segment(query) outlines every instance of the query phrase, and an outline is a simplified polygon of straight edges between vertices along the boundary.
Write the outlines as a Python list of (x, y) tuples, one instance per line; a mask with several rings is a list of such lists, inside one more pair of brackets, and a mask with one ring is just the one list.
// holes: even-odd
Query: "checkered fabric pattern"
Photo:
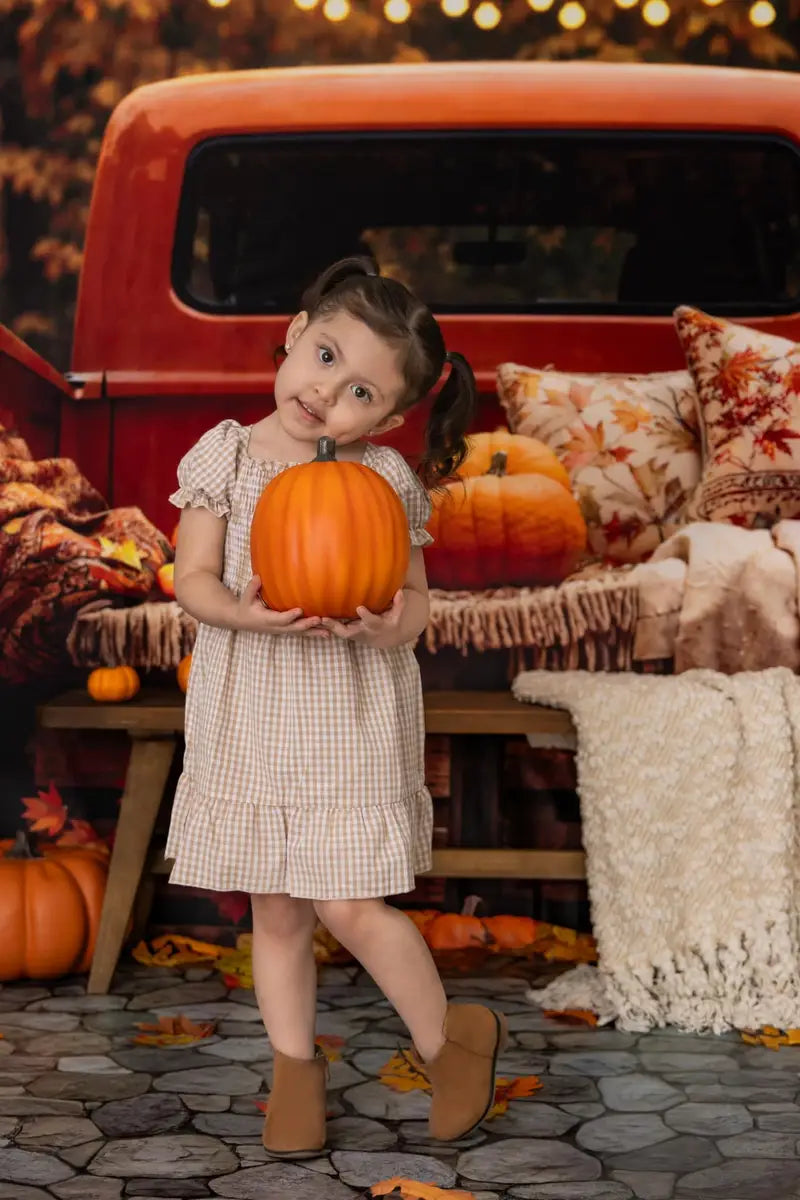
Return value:
[[(177, 787), (166, 852), (174, 861), (170, 882), (213, 890), (278, 893), (320, 900), (385, 896), (413, 890), (415, 873), (430, 869), (433, 806), (424, 782), (424, 717), (418, 665), (411, 645), (383, 651), (348, 642), (225, 630), (199, 626), (186, 705), (186, 748), (183, 773)], [(200, 506), (227, 520), (223, 583), (239, 595), (251, 577), (249, 534), (254, 507), (268, 482), (291, 464), (255, 460), (248, 455), (249, 428), (227, 420), (205, 434), (181, 461), (178, 470), (179, 489), (169, 498), (177, 507)], [(412, 545), (427, 545), (430, 498), (402, 456), (390, 448), (368, 445), (363, 461), (393, 485), (407, 510)]]

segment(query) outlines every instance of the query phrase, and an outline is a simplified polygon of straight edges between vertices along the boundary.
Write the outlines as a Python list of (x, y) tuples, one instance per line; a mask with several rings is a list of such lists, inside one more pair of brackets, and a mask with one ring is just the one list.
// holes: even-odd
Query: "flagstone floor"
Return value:
[[(407, 1040), (400, 1023), (365, 976), (354, 968), (325, 968), (320, 981), (319, 1030), (342, 1056), (330, 1064), (330, 1152), (306, 1164), (268, 1163), (259, 1141), (271, 1053), (250, 990), (229, 991), (219, 977), (206, 969), (158, 970), (131, 965), (119, 970), (111, 996), (88, 997), (82, 979), (43, 986), (8, 984), (0, 990), (0, 1198), (11, 1200), (82, 1200), (228, 1198), (235, 1200), (345, 1200), (367, 1194), (368, 1186), (395, 1175), (464, 1190), (479, 1200), (784, 1200), (800, 1198), (800, 1047), (775, 1050), (744, 1045), (738, 1037), (698, 1038), (663, 1031), (643, 1036), (555, 1024), (524, 1001), (525, 981), (512, 978), (449, 979), (453, 997), (490, 999), (508, 1013), (513, 1038), (499, 1065), (505, 1078), (538, 1075), (543, 1087), (528, 1098), (509, 1101), (508, 1109), (457, 1146), (434, 1145), (425, 1138), (426, 1095), (421, 1091), (395, 1092), (379, 1080), (378, 1071)], [(180, 1014), (217, 1023), (215, 1036), (188, 1047), (134, 1045), (137, 1023)]]

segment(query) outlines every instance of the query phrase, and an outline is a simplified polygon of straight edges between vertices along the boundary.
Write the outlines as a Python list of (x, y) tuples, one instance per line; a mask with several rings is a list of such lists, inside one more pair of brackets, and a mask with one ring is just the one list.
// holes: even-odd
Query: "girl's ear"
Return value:
[(369, 433), (373, 435), (381, 435), (398, 428), (404, 424), (404, 417), (399, 414), (391, 414), (372, 428)]
[(305, 311), (300, 311), (293, 319), (288, 328), (285, 340), (285, 348), (287, 353), (291, 351), (292, 347), (308, 326), (309, 322), (309, 314)]

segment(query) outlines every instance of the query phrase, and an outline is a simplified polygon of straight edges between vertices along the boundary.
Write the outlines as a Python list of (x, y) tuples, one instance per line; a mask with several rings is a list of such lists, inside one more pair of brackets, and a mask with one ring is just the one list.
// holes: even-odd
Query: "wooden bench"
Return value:
[[(121, 704), (96, 703), (83, 690), (70, 691), (39, 708), (38, 725), (45, 729), (126, 731), (131, 739), (131, 749), (88, 990), (92, 994), (107, 993), (139, 895), (139, 923), (145, 918), (152, 892), (149, 874), (167, 870), (162, 857), (150, 855), (153, 833), (178, 744), (184, 729), (184, 696), (176, 690), (144, 688), (134, 700)], [(434, 849), (431, 875), (449, 878), (530, 879), (584, 880), (584, 857), (581, 852), (526, 849), (500, 849), (491, 846), (491, 832), (498, 827), (500, 737), (536, 734), (541, 745), (551, 736), (561, 745), (565, 737), (574, 744), (575, 731), (568, 713), (517, 702), (509, 692), (466, 692), (432, 691), (425, 694), (426, 732), (464, 737), (464, 756), (454, 756), (454, 762), (461, 761), (459, 785), (463, 803), (471, 811), (470, 846)], [(141, 904), (142, 888), (149, 889)]]

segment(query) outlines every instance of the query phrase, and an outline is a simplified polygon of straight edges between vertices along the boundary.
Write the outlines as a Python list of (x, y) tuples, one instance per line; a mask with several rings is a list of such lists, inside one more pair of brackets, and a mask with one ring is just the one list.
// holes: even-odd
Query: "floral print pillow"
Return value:
[(513, 432), (539, 438), (555, 452), (568, 471), (587, 524), (590, 547), (594, 553), (611, 562), (642, 562), (684, 521), (687, 504), (700, 478), (701, 466), (694, 383), (688, 370), (646, 375), (578, 375), (505, 363), (498, 367), (498, 393)]
[(720, 521), (747, 527), (768, 526), (781, 518), (800, 518), (800, 344), (710, 316), (692, 307), (679, 307), (675, 313), (676, 328), (697, 388), (703, 450), (702, 480), (688, 508), (691, 519)]

